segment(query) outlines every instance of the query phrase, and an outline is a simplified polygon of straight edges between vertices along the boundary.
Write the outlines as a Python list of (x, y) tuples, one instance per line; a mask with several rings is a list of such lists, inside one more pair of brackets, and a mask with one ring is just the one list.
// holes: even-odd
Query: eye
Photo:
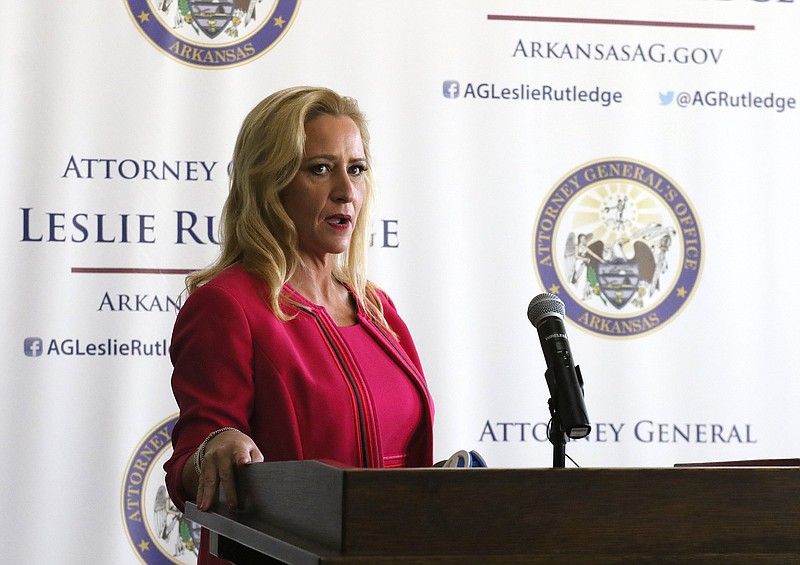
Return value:
[(309, 166), (309, 171), (314, 175), (323, 175), (330, 171), (330, 167), (326, 164), (322, 163), (317, 163), (319, 164), (314, 164)]
[(348, 171), (351, 176), (363, 176), (364, 172), (368, 170), (368, 166), (361, 164), (356, 164), (358, 165), (353, 165), (349, 167)]

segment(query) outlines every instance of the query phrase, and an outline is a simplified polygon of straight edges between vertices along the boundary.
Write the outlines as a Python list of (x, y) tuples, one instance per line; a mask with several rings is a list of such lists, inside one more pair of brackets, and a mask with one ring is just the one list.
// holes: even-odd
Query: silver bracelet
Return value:
[(216, 436), (226, 431), (239, 431), (238, 429), (231, 427), (225, 427), (214, 431), (208, 435), (195, 452), (194, 457), (194, 469), (199, 477), (201, 473), (201, 468), (203, 461), (207, 444)]

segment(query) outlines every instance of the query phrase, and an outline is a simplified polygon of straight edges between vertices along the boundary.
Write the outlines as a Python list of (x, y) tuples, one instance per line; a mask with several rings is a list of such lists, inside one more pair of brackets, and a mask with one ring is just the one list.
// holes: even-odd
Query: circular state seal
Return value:
[(248, 63), (271, 49), (288, 31), (299, 9), (300, 0), (272, 0), (268, 2), (261, 0), (125, 0), (128, 11), (137, 27), (153, 45), (172, 58), (189, 65), (206, 68), (225, 68)]
[(567, 317), (583, 329), (602, 336), (616, 338), (640, 336), (659, 329), (685, 307), (698, 284), (703, 262), (703, 241), (701, 227), (692, 204), (674, 181), (650, 165), (626, 158), (608, 158), (584, 164), (565, 175), (552, 189), (539, 212), (533, 234), (532, 255), (539, 280), (545, 290), (559, 296), (565, 304)]
[(141, 562), (147, 565), (196, 564), (200, 541), (200, 526), (186, 519), (172, 502), (167, 493), (163, 465), (172, 453), (171, 434), (178, 417), (177, 413), (158, 424), (147, 433), (135, 450), (126, 468), (121, 497), (122, 513), (128, 539)]

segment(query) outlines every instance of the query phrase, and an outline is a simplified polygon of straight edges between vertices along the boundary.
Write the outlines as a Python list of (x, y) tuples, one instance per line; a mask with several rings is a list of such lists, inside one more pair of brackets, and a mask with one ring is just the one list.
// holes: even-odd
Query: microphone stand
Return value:
[(561, 426), (561, 420), (557, 406), (556, 383), (551, 371), (548, 369), (545, 373), (545, 379), (551, 385), (551, 397), (548, 401), (548, 405), (551, 416), (550, 426), (548, 432), (548, 438), (553, 446), (553, 468), (565, 468), (566, 444), (568, 440), (567, 434), (562, 431)]

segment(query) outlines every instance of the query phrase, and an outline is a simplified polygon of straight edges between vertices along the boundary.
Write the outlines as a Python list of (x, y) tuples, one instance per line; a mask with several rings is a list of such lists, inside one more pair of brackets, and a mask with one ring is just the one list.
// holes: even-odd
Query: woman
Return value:
[[(186, 500), (194, 500), (202, 511), (213, 505), (220, 482), (230, 505), (237, 505), (233, 467), (261, 461), (325, 459), (359, 467), (431, 466), (433, 407), (410, 333), (387, 295), (366, 279), (365, 262), (368, 249), (373, 190), (367, 121), (354, 100), (322, 88), (298, 87), (276, 92), (257, 105), (244, 120), (234, 151), (231, 186), (222, 217), (222, 253), (215, 264), (186, 278), (189, 294), (176, 320), (172, 341), (173, 389), (181, 413), (173, 431), (173, 455), (165, 465), (171, 499), (182, 509)], [(209, 555), (205, 535), (201, 543), (200, 564), (222, 562)]]

